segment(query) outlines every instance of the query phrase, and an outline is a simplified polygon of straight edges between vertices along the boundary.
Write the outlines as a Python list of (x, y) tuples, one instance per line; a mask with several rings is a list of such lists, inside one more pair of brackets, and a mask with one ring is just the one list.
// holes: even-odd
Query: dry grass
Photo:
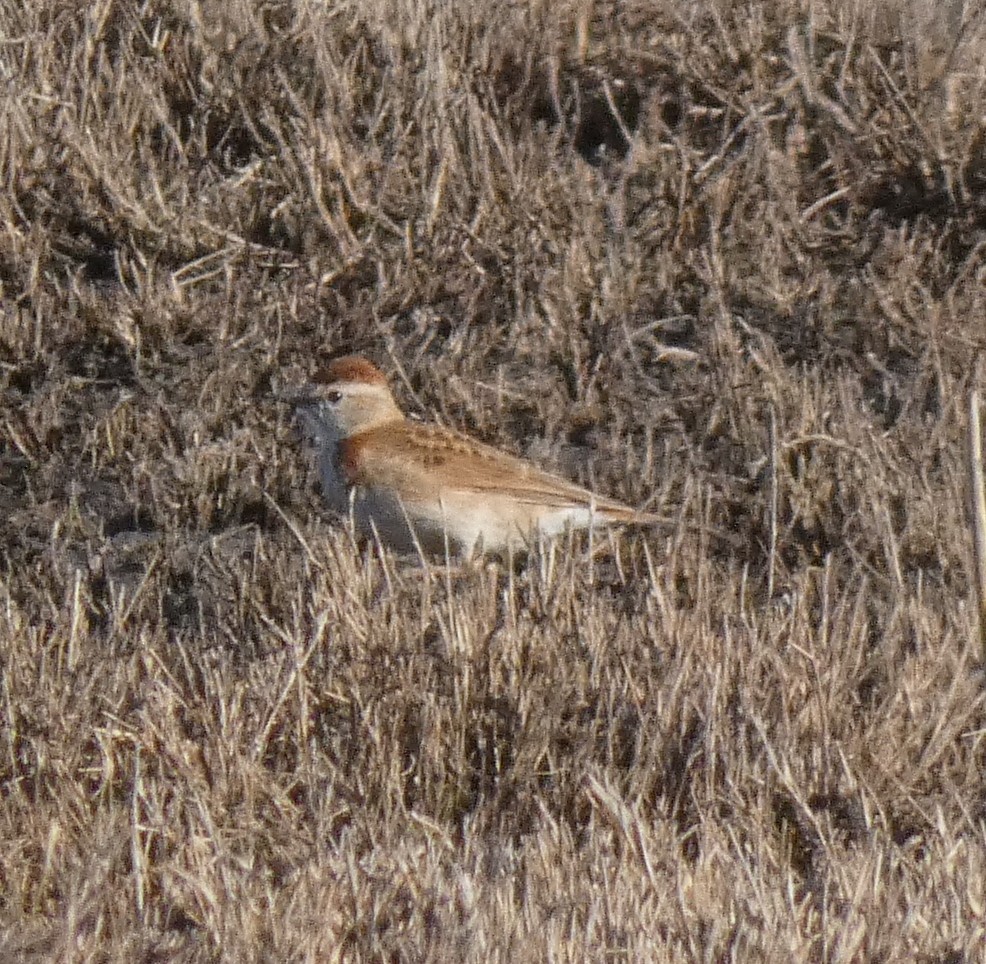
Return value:
[[(420, 2), (1, 0), (0, 190), (0, 949), (17, 960), (979, 961), (986, 941), (986, 720), (970, 582), (962, 455), (968, 394), (986, 317), (986, 26), (982, 4), (802, 2)], [(521, 568), (431, 572), (354, 542), (320, 511), (309, 464), (276, 397), (280, 380), (337, 351), (367, 352), (392, 373), (404, 404), (680, 520), (663, 532), (628, 534), (593, 560), (583, 544), (560, 545)]]

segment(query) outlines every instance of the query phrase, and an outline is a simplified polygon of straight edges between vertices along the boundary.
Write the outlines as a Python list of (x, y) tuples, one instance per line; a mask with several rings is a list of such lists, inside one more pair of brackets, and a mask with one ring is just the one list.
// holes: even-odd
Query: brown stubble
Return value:
[[(977, 960), (983, 939), (983, 710), (962, 501), (964, 402), (986, 312), (981, 245), (983, 157), (982, 23), (970, 17), (953, 52), (902, 4), (700, 4), (585, 5), (261, 4), (73, 4), (0, 2), (5, 117), (0, 143), (0, 836), (0, 944), (9, 959), (254, 959), (262, 946), (279, 959), (584, 960)], [(622, 501), (681, 518), (673, 529), (559, 544), (521, 565), (427, 570), (360, 543), (320, 512), (313, 468), (273, 390), (282, 373), (344, 352), (370, 355), (390, 374), (401, 406), (544, 464)]]

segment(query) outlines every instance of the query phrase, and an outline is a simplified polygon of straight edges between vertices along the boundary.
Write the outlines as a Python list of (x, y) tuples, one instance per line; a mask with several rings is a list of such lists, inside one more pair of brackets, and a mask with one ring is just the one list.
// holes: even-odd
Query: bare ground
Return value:
[[(175, 961), (981, 961), (986, 943), (986, 811), (983, 670), (969, 576), (962, 433), (986, 318), (986, 27), (982, 3), (606, 2), (220, 2), (4, 0), (0, 5), (0, 669), (0, 955), (9, 960)], [(358, 543), (320, 509), (311, 466), (277, 390), (325, 356), (365, 352), (390, 373), (403, 404), (671, 518), (664, 529), (620, 535), (601, 548), (565, 542), (515, 568), (429, 569)]]

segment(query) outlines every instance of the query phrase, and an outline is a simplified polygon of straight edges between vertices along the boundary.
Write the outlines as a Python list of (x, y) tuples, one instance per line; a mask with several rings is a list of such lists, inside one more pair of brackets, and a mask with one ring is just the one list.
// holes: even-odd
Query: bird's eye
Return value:
[(333, 390), (326, 393), (325, 396), (326, 401), (331, 404), (335, 404), (340, 401), (342, 397), (342, 392), (335, 390)]

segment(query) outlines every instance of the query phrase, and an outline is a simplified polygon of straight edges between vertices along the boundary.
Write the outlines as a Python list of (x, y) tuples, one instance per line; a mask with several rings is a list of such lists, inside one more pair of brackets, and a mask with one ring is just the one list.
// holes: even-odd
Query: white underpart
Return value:
[(571, 505), (546, 508), (532, 516), (528, 525), (504, 523), (506, 519), (516, 518), (516, 501), (512, 496), (451, 491), (432, 505), (411, 506), (408, 513), (423, 542), (432, 542), (447, 532), (450, 545), (468, 553), (481, 545), (486, 552), (528, 548), (537, 541), (538, 535), (551, 539), (570, 529), (582, 529), (606, 524), (605, 517), (591, 506)]
[(605, 525), (606, 518), (592, 507), (586, 506), (568, 506), (549, 511), (540, 517), (538, 527), (543, 534), (549, 537), (554, 537), (561, 534), (569, 528), (579, 529)]

